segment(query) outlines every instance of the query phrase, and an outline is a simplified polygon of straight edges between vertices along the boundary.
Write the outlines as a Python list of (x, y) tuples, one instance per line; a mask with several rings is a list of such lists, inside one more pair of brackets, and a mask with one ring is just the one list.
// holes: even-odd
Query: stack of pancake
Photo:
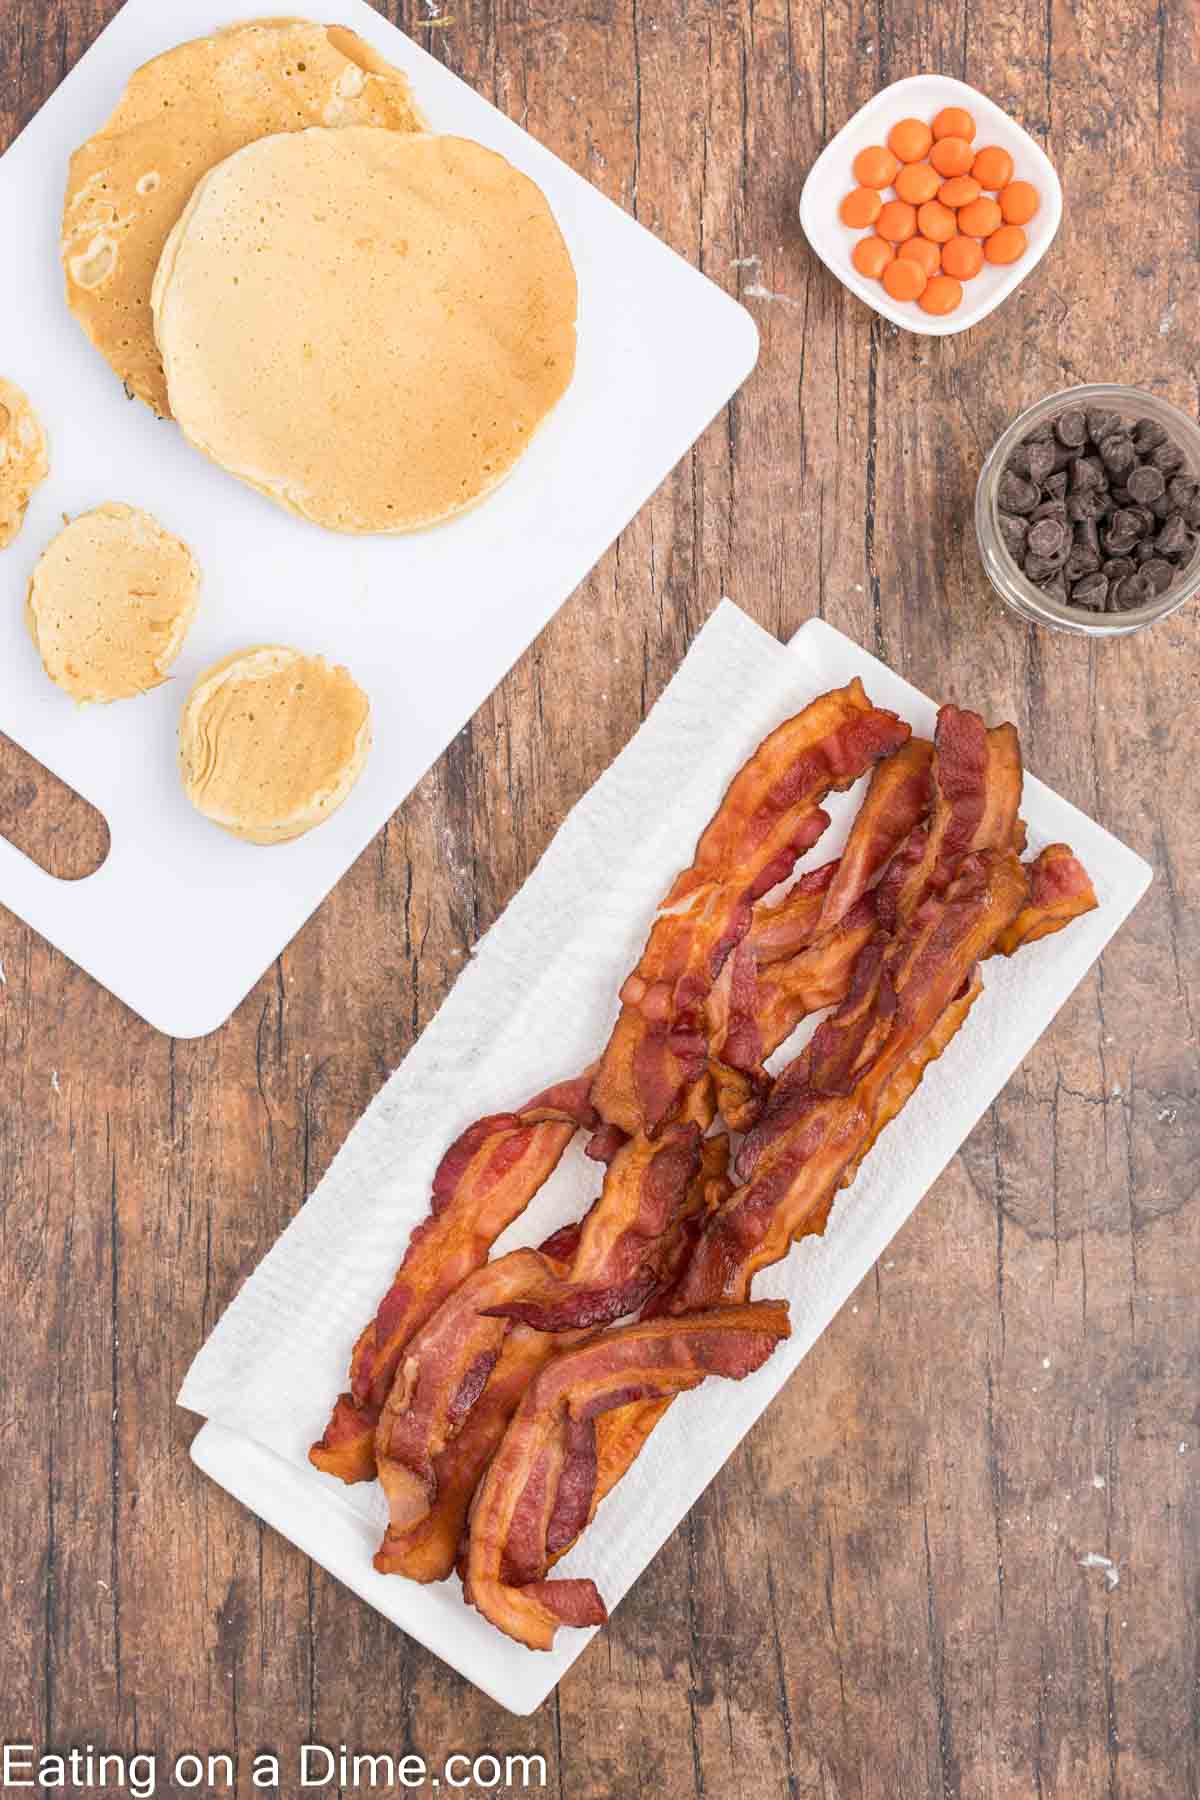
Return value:
[(574, 370), (577, 288), (570, 256), (544, 194), (502, 157), (471, 141), (428, 132), (405, 79), (350, 30), (295, 20), (244, 23), (170, 51), (136, 72), (108, 125), (73, 157), (64, 214), (62, 252), (70, 307), (123, 383), (215, 461), (295, 513), (338, 532), (395, 534), (438, 524), (476, 504), (505, 478), (569, 383)]

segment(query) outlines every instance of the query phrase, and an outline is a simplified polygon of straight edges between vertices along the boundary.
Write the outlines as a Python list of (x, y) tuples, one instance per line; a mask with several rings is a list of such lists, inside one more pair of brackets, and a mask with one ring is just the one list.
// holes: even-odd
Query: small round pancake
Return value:
[(350, 128), (337, 132), (320, 129), (263, 139), (236, 154), (202, 180), (164, 251), (153, 290), (156, 327), (174, 413), (188, 438), (219, 464), (294, 512), (333, 531), (398, 533), (435, 525), (476, 504), (505, 478), (570, 382), (575, 362), (577, 291), (573, 263), (541, 189), (493, 151), (463, 138)]
[(346, 669), (284, 646), (261, 646), (234, 653), (201, 674), (187, 700), (179, 727), (179, 762), (184, 787), (190, 801), (205, 817), (246, 841), (264, 846), (294, 840), (329, 818), (346, 799), (364, 768), (371, 742), (368, 700)]
[(9, 546), (19, 534), (32, 493), (49, 474), (49, 463), (46, 436), (26, 394), (14, 384), (0, 378), (0, 550)]
[(138, 69), (106, 126), (75, 153), (71, 161), (62, 228), (62, 254), (68, 301), (87, 334), (125, 384), (162, 416), (168, 413), (167, 392), (154, 338), (150, 301), (152, 282), (163, 245), (201, 175), (257, 137), (314, 126), (369, 125), (404, 131), (425, 129), (405, 77), (348, 28), (292, 19), (266, 19), (235, 25), (202, 39), (185, 43)]
[(198, 565), (186, 545), (166, 531), (146, 512), (115, 503), (101, 506), (70, 521), (47, 548), (34, 569), (27, 596), (26, 621), (48, 677), (78, 702), (109, 702), (137, 696), (160, 685), (178, 655), (197, 609), (201, 576)]

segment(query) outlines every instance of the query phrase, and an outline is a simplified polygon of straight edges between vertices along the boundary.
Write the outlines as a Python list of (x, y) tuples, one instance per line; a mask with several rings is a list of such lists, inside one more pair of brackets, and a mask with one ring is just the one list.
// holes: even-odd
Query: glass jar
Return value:
[(1176, 611), (1200, 591), (1200, 546), (1170, 588), (1145, 605), (1122, 612), (1094, 613), (1058, 602), (1032, 583), (1014, 561), (1000, 536), (997, 515), (997, 487), (1009, 455), (1038, 425), (1070, 407), (1110, 409), (1132, 420), (1148, 416), (1162, 425), (1184, 453), (1188, 475), (1200, 482), (1200, 426), (1180, 410), (1149, 392), (1112, 384), (1086, 384), (1049, 395), (1016, 418), (995, 444), (983, 466), (976, 491), (975, 520), (981, 558), (992, 585), (1006, 605), (1028, 621), (1096, 639), (1115, 638), (1139, 631)]

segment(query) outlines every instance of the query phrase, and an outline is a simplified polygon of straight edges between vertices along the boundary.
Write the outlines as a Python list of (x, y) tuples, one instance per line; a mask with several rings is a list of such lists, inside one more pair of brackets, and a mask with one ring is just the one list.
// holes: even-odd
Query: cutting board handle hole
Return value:
[(106, 862), (110, 847), (110, 831), (103, 814), (40, 764), (12, 740), (0, 733), (0, 834), (46, 873), (62, 881), (78, 881), (94, 874)]

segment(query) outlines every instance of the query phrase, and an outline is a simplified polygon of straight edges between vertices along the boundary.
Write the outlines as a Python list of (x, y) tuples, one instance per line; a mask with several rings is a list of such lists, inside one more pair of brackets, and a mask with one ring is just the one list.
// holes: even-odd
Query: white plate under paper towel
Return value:
[[(417, 101), (434, 129), (466, 135), (502, 153), (543, 188), (564, 233), (580, 279), (579, 354), (574, 383), (506, 484), (472, 513), (433, 531), (400, 538), (344, 538), (299, 521), (214, 467), (124, 390), (67, 310), (57, 247), (69, 153), (107, 118), (134, 68), (172, 45), (230, 23), (237, 0), (130, 0), (0, 162), (0, 372), (26, 388), (49, 431), (52, 467), (14, 547), (0, 554), (0, 728), (104, 813), (113, 840), (106, 865), (83, 883), (57, 882), (0, 838), (0, 900), (154, 1025), (181, 1038), (206, 1034), (223, 1022), (751, 370), (758, 352), (755, 325), (742, 308), (360, 0), (320, 0), (315, 16), (352, 27), (410, 76)], [(346, 664), (371, 696), (375, 744), (364, 776), (340, 813), (296, 844), (261, 849), (234, 840), (205, 821), (185, 802), (174, 763), (177, 719), (189, 685), (203, 668), (237, 648), (276, 640)], [(147, 698), (80, 710), (45, 679), (22, 619), (32, 565), (63, 519), (111, 499), (146, 508), (192, 547), (205, 574), (199, 615), (171, 681)]]
[[(921, 74), (892, 83), (867, 102), (831, 140), (812, 167), (801, 195), (800, 218), (805, 234), (818, 256), (858, 298), (902, 328), (920, 335), (954, 335), (982, 321), (1028, 277), (1049, 248), (1062, 220), (1062, 188), (1053, 165), (1027, 131), (993, 101), (961, 80), (937, 74)], [(978, 276), (963, 283), (964, 299), (954, 312), (941, 318), (923, 312), (916, 302), (895, 302), (879, 282), (865, 279), (850, 260), (856, 241), (868, 233), (842, 225), (839, 215), (840, 202), (856, 185), (852, 165), (862, 148), (885, 142), (892, 127), (908, 116), (930, 123), (946, 106), (962, 106), (976, 118), (975, 148), (998, 145), (1013, 157), (1015, 179), (1030, 181), (1039, 192), (1041, 207), (1026, 227), (1028, 250), (1015, 264), (999, 266), (985, 262)]]
[[(357, 1125), (317, 1191), (242, 1290), (190, 1370), (179, 1402), (208, 1419), (191, 1450), (197, 1465), (387, 1617), (516, 1714), (535, 1710), (587, 1644), (591, 1633), (562, 1629), (552, 1653), (532, 1653), (504, 1638), (463, 1604), (457, 1579), (428, 1588), (376, 1574), (370, 1564), (386, 1515), (376, 1483), (348, 1488), (305, 1461), (344, 1380), (352, 1343), (389, 1283), (412, 1225), (427, 1214), (431, 1178), (444, 1147), (478, 1115), (510, 1107), (591, 1062), (615, 1019), (617, 988), (637, 958), (653, 913), (740, 765), (769, 730), (819, 694), (860, 674), (871, 698), (931, 734), (936, 704), (820, 620), (807, 623), (787, 650), (726, 601), (699, 635), (681, 669), (637, 736), (571, 813), (535, 871), (488, 936), (409, 1056)], [(617, 1604), (890, 1241), (1144, 892), (1151, 872), (1141, 858), (1030, 776), (1023, 797), (1032, 854), (1051, 841), (1069, 841), (1092, 875), (1100, 907), (1057, 936), (985, 967), (985, 991), (964, 1028), (836, 1203), (826, 1236), (807, 1240), (755, 1283), (755, 1297), (786, 1295), (794, 1336), (745, 1383), (711, 1381), (675, 1405), (558, 1573), (594, 1576), (610, 1608)], [(598, 1190), (599, 1171), (574, 1147), (544, 1191), (496, 1248), (537, 1243), (558, 1225), (580, 1216)], [(806, 860), (812, 867), (837, 854), (865, 786), (827, 803), (834, 822)], [(956, 697), (988, 711), (987, 694)]]

